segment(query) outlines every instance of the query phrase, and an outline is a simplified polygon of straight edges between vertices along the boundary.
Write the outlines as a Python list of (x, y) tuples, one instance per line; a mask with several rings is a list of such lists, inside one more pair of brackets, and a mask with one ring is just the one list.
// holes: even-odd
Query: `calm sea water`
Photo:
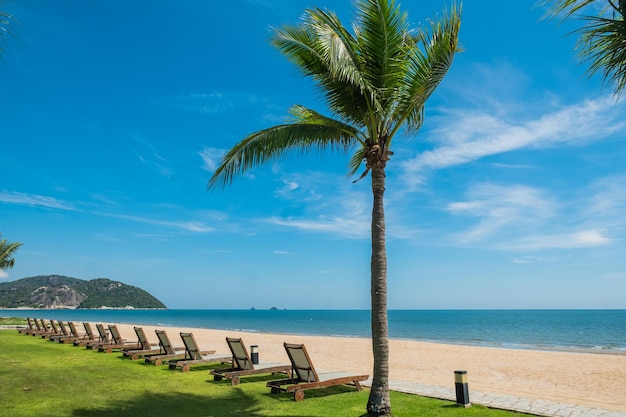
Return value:
[[(389, 334), (391, 338), (486, 346), (527, 349), (593, 350), (626, 354), (626, 310), (390, 310), (389, 315)], [(0, 317), (34, 317), (51, 318), (67, 321), (83, 321), (205, 328), (288, 334), (344, 336), (349, 337), (370, 337), (370, 312), (366, 310), (0, 310)]]

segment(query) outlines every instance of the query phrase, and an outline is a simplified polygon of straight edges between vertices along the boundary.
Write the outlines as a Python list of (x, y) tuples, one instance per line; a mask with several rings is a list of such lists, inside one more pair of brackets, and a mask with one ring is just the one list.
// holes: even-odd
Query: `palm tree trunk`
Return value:
[(371, 274), (371, 316), (373, 356), (374, 361), (372, 385), (367, 405), (367, 413), (371, 416), (383, 416), (391, 414), (388, 377), (389, 371), (388, 325), (387, 312), (387, 267), (384, 204), (383, 200), (385, 188), (385, 171), (384, 164), (373, 164), (371, 171), (372, 181), (373, 202), (371, 232), (372, 237)]

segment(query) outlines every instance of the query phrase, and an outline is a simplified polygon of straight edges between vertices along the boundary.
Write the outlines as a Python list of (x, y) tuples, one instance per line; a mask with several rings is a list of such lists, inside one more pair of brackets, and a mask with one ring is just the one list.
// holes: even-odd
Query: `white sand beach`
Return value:
[[(599, 353), (523, 350), (453, 345), (401, 340), (390, 340), (390, 379), (454, 387), (454, 370), (466, 370), (468, 374), (470, 397), (472, 390), (489, 393), (503, 394), (526, 398), (541, 399), (568, 404), (600, 408), (613, 411), (626, 411), (626, 355)], [(181, 346), (179, 332), (192, 332), (198, 344), (203, 348), (216, 349), (218, 353), (228, 353), (225, 337), (241, 337), (246, 345), (257, 345), (261, 361), (284, 362), (288, 361), (282, 342), (304, 343), (317, 369), (346, 370), (372, 374), (372, 357), (371, 340), (363, 338), (349, 338), (253, 333), (192, 328), (181, 328), (141, 325), (151, 342), (157, 343), (154, 329), (165, 329), (174, 345)], [(129, 340), (137, 340), (132, 325), (118, 324), (122, 336)]]

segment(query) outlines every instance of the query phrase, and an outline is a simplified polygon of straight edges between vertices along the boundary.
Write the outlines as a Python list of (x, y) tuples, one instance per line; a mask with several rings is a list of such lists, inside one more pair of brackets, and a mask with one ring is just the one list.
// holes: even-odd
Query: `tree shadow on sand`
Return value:
[[(130, 400), (111, 400), (110, 405), (104, 408), (90, 409), (75, 409), (73, 415), (77, 417), (137, 417), (141, 416), (160, 417), (171, 417), (192, 416), (196, 417), (235, 416), (262, 416), (262, 408), (257, 400), (234, 386), (228, 395), (216, 397), (174, 392), (165, 394), (147, 392)], [(290, 415), (280, 416), (281, 417), (296, 417)], [(306, 417), (299, 414), (298, 417)]]

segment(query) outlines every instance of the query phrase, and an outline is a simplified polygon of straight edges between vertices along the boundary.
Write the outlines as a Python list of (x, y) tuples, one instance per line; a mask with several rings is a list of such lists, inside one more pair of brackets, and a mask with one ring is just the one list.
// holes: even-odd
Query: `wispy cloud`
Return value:
[[(124, 219), (135, 222), (150, 224), (173, 228), (190, 232), (201, 233), (215, 232), (215, 228), (203, 221), (198, 220), (178, 221), (166, 221), (152, 218), (133, 215), (117, 214), (91, 210), (79, 209), (78, 206), (85, 207), (92, 206), (92, 204), (81, 202), (79, 203), (60, 200), (54, 197), (28, 194), (24, 193), (4, 191), (0, 193), (0, 203), (24, 205), (28, 206), (79, 212), (88, 212), (94, 215)], [(205, 210), (198, 214), (199, 218), (207, 219), (209, 222), (216, 221), (222, 221), (227, 217), (225, 213), (214, 211)]]
[(360, 187), (356, 187), (344, 177), (321, 171), (308, 171), (299, 173), (287, 172), (282, 171), (277, 165), (274, 169), (274, 173), (278, 178), (278, 185), (274, 192), (274, 197), (288, 201), (291, 207), (286, 211), (298, 212), (298, 215), (274, 216), (260, 220), (265, 223), (306, 231), (333, 234), (348, 238), (361, 238), (369, 236), (369, 229), (371, 221), (371, 206), (368, 202), (368, 196)]
[(482, 241), (495, 236), (505, 228), (518, 230), (522, 226), (540, 219), (551, 217), (557, 208), (558, 204), (540, 190), (528, 186), (518, 185), (513, 186), (484, 183), (475, 186), (469, 190), (464, 201), (449, 203), (445, 210), (453, 215), (474, 217), (480, 219), (477, 224), (464, 231), (451, 236), (451, 243), (464, 244)]
[(338, 217), (329, 218), (324, 215), (314, 219), (298, 219), (290, 217), (286, 218), (271, 217), (263, 220), (266, 222), (277, 225), (298, 229), (303, 231), (318, 232), (323, 232), (337, 234), (345, 237), (358, 238), (363, 238), (368, 236), (369, 232), (369, 223), (364, 223), (360, 221), (356, 220)]
[(143, 223), (161, 226), (174, 228), (197, 233), (206, 233), (215, 231), (214, 227), (210, 226), (205, 223), (197, 221), (165, 221), (152, 218), (120, 214), (104, 213), (96, 213), (104, 216), (118, 218), (140, 223)]
[(9, 275), (6, 271), (2, 270), (0, 270), (0, 279), (5, 279), (9, 277)]
[(160, 151), (157, 146), (138, 134), (134, 134), (132, 138), (133, 140), (132, 151), (136, 154), (139, 161), (160, 173), (160, 175), (166, 178), (172, 178), (174, 174), (169, 161), (163, 156), (164, 152)]
[(519, 239), (518, 241), (503, 245), (502, 249), (524, 251), (546, 249), (570, 249), (585, 248), (603, 246), (611, 243), (612, 241), (608, 236), (606, 230), (584, 230), (576, 232), (550, 235), (536, 235)]
[(77, 207), (76, 203), (69, 202), (57, 199), (53, 197), (38, 195), (15, 192), (10, 192), (4, 191), (0, 193), (0, 202), (36, 207), (43, 207), (71, 211), (82, 211)]
[[(448, 236), (448, 244), (463, 246), (481, 244), (489, 246), (495, 249), (513, 251), (533, 251), (545, 249), (570, 249), (596, 247), (611, 244), (614, 240), (604, 226), (608, 221), (584, 214), (584, 209), (577, 208), (587, 206), (588, 202), (579, 200), (559, 203), (546, 192), (530, 186), (512, 185), (481, 184), (472, 188), (467, 194), (465, 200), (448, 204), (446, 210), (453, 216), (476, 218), (477, 222), (466, 229)], [(513, 260), (517, 263), (538, 262), (538, 257), (523, 257)]]
[(281, 250), (274, 250), (272, 253), (275, 255), (291, 255), (291, 253), (287, 251)]
[(225, 149), (211, 148), (204, 148), (199, 154), (203, 161), (203, 169), (209, 172), (213, 173), (217, 168), (219, 163), (223, 156), (227, 152)]
[(497, 112), (486, 110), (462, 109), (441, 109), (441, 115), (436, 120), (438, 127), (429, 132), (429, 137), (435, 144), (435, 148), (421, 153), (414, 158), (404, 162), (404, 168), (411, 174), (431, 170), (436, 170), (477, 160), (489, 156), (517, 150), (532, 148), (537, 149), (568, 145), (580, 145), (587, 142), (600, 140), (625, 127), (623, 119), (623, 106), (610, 98), (597, 98), (572, 105), (549, 109), (547, 107), (544, 114), (538, 117), (522, 120), (507, 114), (503, 114), (501, 109)]
[[(174, 106), (184, 111), (197, 112), (213, 116), (238, 111), (242, 108), (253, 107), (257, 109), (274, 109), (273, 105), (270, 97), (260, 96), (234, 91), (214, 91), (206, 93), (193, 93), (179, 96), (174, 98)], [(258, 110), (255, 114), (259, 114)]]
[(552, 256), (553, 257), (531, 256), (522, 256), (524, 257), (519, 257), (513, 258), (512, 262), (518, 264), (531, 264), (549, 262), (555, 262), (559, 260), (559, 258)]
[(231, 110), (234, 106), (235, 101), (222, 92), (213, 92), (211, 93), (194, 93), (178, 97), (178, 107), (184, 110), (210, 114), (216, 114)]
[(626, 272), (621, 272), (623, 273), (619, 273), (609, 274), (603, 275), (603, 278), (612, 279), (626, 279)]

